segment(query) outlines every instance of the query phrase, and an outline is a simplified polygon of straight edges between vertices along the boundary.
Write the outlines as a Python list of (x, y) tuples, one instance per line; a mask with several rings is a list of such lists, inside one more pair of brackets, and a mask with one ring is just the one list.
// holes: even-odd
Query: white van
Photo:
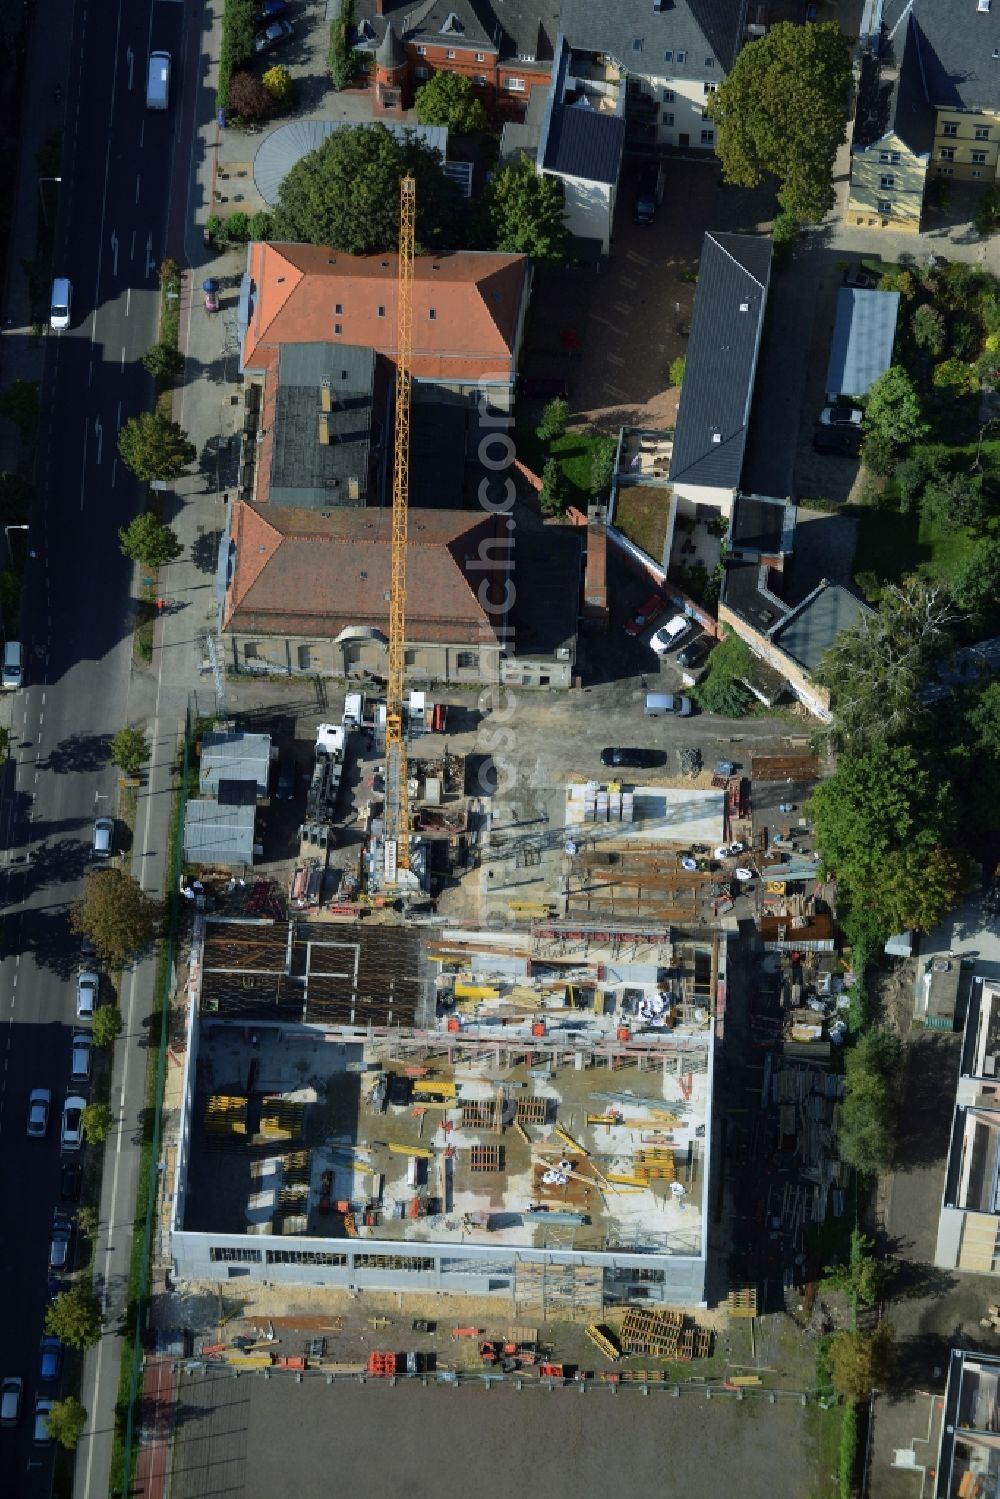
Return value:
[(50, 307), (50, 327), (54, 330), (60, 331), (69, 327), (71, 313), (72, 287), (69, 279), (62, 277), (57, 277), (53, 280)]
[(163, 110), (168, 109), (171, 68), (171, 57), (169, 53), (157, 51), (151, 54), (148, 67), (146, 104), (148, 109)]
[(23, 657), (22, 646), (19, 641), (10, 640), (5, 643), (0, 674), (0, 686), (5, 690), (15, 690), (21, 687), (23, 683)]

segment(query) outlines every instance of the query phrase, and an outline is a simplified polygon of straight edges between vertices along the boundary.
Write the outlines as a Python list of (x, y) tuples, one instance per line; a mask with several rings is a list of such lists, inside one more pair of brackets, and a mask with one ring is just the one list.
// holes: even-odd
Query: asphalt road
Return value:
[[(81, 895), (95, 816), (116, 810), (114, 774), (107, 760), (107, 740), (125, 722), (130, 660), (129, 615), (130, 569), (117, 546), (117, 531), (138, 510), (142, 493), (116, 456), (120, 424), (150, 404), (151, 383), (137, 360), (156, 337), (157, 272), (165, 240), (175, 118), (145, 110), (145, 62), (150, 48), (179, 53), (183, 12), (179, 4), (146, 2), (88, 13), (85, 0), (74, 7), (54, 269), (74, 283), (71, 328), (47, 336), (35, 509), (30, 534), (9, 538), (28, 549), (23, 626), (27, 681), (14, 707), (13, 754), (0, 815), (3, 913), (0, 1006), (0, 1169), (0, 1265), (9, 1294), (4, 1309), (2, 1370), (25, 1378), (25, 1412), (20, 1428), (0, 1439), (0, 1492), (17, 1496), (49, 1493), (52, 1454), (31, 1444), (31, 1410), (39, 1388), (36, 1375), (47, 1288), (47, 1247), (59, 1190), (59, 1116), (67, 1089), (78, 945), (68, 929), (68, 908)], [(135, 984), (127, 978), (121, 1000), (131, 1039), (116, 1050), (112, 1105), (124, 1123), (109, 1148), (101, 1207), (103, 1221), (131, 1220), (135, 1158), (129, 1123), (141, 1110), (143, 1056), (136, 1043)], [(105, 1495), (117, 1358), (103, 1356), (100, 1391), (83, 1395), (103, 1411), (101, 1442), (90, 1443), (84, 1492)], [(97, 1274), (111, 1323), (121, 1308), (129, 1236), (122, 1232), (109, 1253), (106, 1230), (98, 1242)], [(38, 1085), (53, 1091), (52, 1119), (44, 1142), (26, 1138), (27, 1094)], [(35, 27), (54, 24), (39, 12)]]

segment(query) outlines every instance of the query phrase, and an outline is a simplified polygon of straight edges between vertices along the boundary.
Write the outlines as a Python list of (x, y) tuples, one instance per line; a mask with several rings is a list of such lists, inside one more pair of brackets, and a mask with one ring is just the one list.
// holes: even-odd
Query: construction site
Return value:
[(591, 1312), (635, 1298), (691, 1306), (704, 1300), (715, 996), (725, 985), (725, 939), (683, 940), (666, 929), (607, 930), (548, 920), (513, 931), (198, 916), (192, 951), (170, 1239), (174, 1273), (180, 1280), (252, 1279), (347, 1288), (442, 1290)]

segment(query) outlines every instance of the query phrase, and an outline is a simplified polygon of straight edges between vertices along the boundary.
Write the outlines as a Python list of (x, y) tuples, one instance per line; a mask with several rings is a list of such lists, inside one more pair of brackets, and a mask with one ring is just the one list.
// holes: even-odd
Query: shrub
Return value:
[(228, 218), (225, 225), (225, 236), (228, 243), (244, 244), (250, 239), (250, 219), (245, 211), (237, 211)]
[(1000, 186), (995, 185), (990, 187), (980, 200), (975, 209), (973, 216), (974, 225), (980, 235), (987, 236), (992, 235), (1000, 225)]
[(926, 446), (917, 446), (910, 451), (907, 456), (897, 463), (893, 472), (899, 490), (900, 506), (903, 513), (909, 513), (915, 508), (921, 494), (929, 481), (939, 476), (941, 469), (940, 459), (936, 450)]
[(700, 706), (705, 710), (725, 717), (738, 718), (746, 714), (751, 704), (752, 696), (748, 689), (739, 681), (734, 678), (723, 678), (709, 674), (693, 691)]
[(287, 104), (293, 102), (295, 95), (295, 83), (287, 67), (277, 64), (265, 70), (262, 79), (262, 84), (271, 99), (280, 104)]
[(549, 458), (544, 465), (542, 475), (542, 489), (539, 496), (539, 502), (544, 515), (554, 515), (564, 513), (568, 500), (568, 483), (556, 458)]
[(683, 381), (686, 369), (686, 355), (680, 355), (671, 361), (669, 368), (669, 382), (671, 387), (678, 387), (682, 386)]
[(959, 321), (953, 327), (951, 340), (953, 352), (959, 359), (970, 360), (976, 356), (980, 349), (981, 338), (978, 329), (971, 323), (967, 321)]
[(616, 452), (616, 445), (613, 439), (602, 439), (596, 444), (591, 457), (590, 490), (593, 495), (600, 495), (609, 489), (613, 478)]
[(218, 109), (227, 110), (230, 106), (229, 90), (233, 75), (239, 68), (253, 59), (253, 38), (257, 28), (257, 14), (260, 0), (224, 0), (216, 101)]
[(944, 351), (946, 340), (946, 329), (944, 317), (936, 308), (929, 304), (922, 304), (914, 313), (911, 326), (914, 339), (918, 346), (926, 349), (933, 355), (938, 356)]
[(273, 111), (274, 100), (260, 79), (255, 75), (247, 71), (237, 71), (232, 76), (229, 86), (229, 103), (231, 112), (242, 120), (259, 121), (267, 119)]
[(141, 357), (141, 362), (148, 372), (157, 379), (168, 380), (179, 374), (184, 368), (184, 359), (179, 350), (169, 344), (157, 343), (150, 346)]
[(339, 16), (331, 22), (328, 56), (328, 65), (334, 88), (344, 89), (349, 82), (356, 64), (356, 57), (349, 45), (349, 38), (353, 22), (353, 0), (343, 0)]
[(935, 388), (953, 391), (956, 395), (974, 393), (978, 384), (975, 367), (953, 357), (934, 365), (932, 381)]
[(570, 413), (570, 409), (567, 401), (561, 397), (556, 397), (544, 407), (541, 420), (536, 430), (539, 437), (547, 442), (560, 437), (565, 433)]
[(273, 216), (268, 210), (261, 210), (249, 217), (248, 239), (254, 241), (261, 241), (270, 239), (274, 233)]

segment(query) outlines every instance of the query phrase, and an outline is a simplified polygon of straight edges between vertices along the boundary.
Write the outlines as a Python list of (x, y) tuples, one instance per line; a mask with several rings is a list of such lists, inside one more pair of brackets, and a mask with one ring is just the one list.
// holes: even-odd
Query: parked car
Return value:
[(49, 1428), (48, 1419), (55, 1403), (53, 1399), (46, 1397), (36, 1397), (34, 1409), (33, 1434), (33, 1444), (40, 1446), (51, 1444), (52, 1438)]
[(32, 1138), (44, 1138), (47, 1133), (49, 1113), (51, 1102), (51, 1090), (43, 1088), (36, 1088), (31, 1091), (29, 1099), (29, 1107), (27, 1125), (27, 1135)]
[(114, 820), (109, 817), (101, 817), (95, 820), (92, 841), (92, 856), (96, 859), (109, 859), (113, 851)]
[(294, 796), (296, 783), (296, 772), (295, 761), (291, 754), (285, 754), (280, 758), (276, 782), (275, 797), (279, 800), (288, 800)]
[(70, 1081), (76, 1083), (84, 1083), (89, 1080), (91, 1071), (93, 1043), (89, 1033), (78, 1031), (72, 1035)]
[(258, 12), (258, 20), (263, 24), (268, 25), (275, 21), (288, 15), (289, 7), (285, 0), (263, 0)]
[(87, 1104), (87, 1099), (80, 1094), (68, 1095), (64, 1103), (61, 1128), (61, 1147), (65, 1150), (79, 1150), (83, 1144), (83, 1133), (82, 1116)]
[(600, 758), (604, 766), (616, 768), (623, 767), (646, 768), (661, 766), (666, 763), (666, 752), (650, 749), (636, 748), (608, 747), (602, 749)]
[(78, 973), (77, 990), (77, 1004), (76, 1011), (78, 1018), (91, 1019), (96, 1011), (99, 991), (99, 975), (95, 970), (83, 969)]
[(844, 285), (856, 289), (876, 289), (878, 285), (878, 278), (858, 266), (847, 272), (844, 278)]
[(93, 939), (86, 935), (82, 935), (80, 942), (80, 962), (82, 967), (93, 967), (97, 958), (97, 949)]
[(48, 1266), (50, 1271), (64, 1272), (70, 1267), (73, 1226), (72, 1221), (65, 1213), (57, 1210), (54, 1216), (49, 1251)]
[(23, 1393), (23, 1380), (17, 1376), (6, 1376), (0, 1383), (0, 1427), (14, 1427), (20, 1419), (21, 1404)]
[(819, 419), (820, 425), (835, 427), (855, 427), (860, 428), (863, 420), (863, 410), (843, 402), (836, 402), (826, 407), (821, 411)]
[(674, 616), (662, 627), (655, 631), (650, 640), (650, 645), (653, 651), (659, 655), (665, 654), (687, 637), (691, 632), (693, 627), (690, 620), (683, 615), (679, 614)]
[(664, 193), (665, 167), (661, 163), (649, 162), (642, 167), (637, 184), (634, 206), (634, 218), (637, 223), (645, 225), (654, 223), (657, 209), (662, 202)]
[(570, 384), (561, 376), (533, 376), (519, 375), (516, 384), (517, 392), (530, 399), (550, 399), (559, 398), (568, 399), (570, 392)]
[(820, 427), (814, 432), (813, 447), (817, 453), (828, 455), (836, 455), (856, 458), (860, 452), (863, 434), (860, 429), (849, 427)]
[(635, 637), (643, 633), (645, 629), (659, 617), (666, 607), (666, 600), (658, 593), (654, 593), (641, 605), (639, 609), (624, 626), (626, 634)]
[(294, 27), (291, 21), (285, 19), (274, 22), (254, 36), (253, 43), (255, 53), (262, 53), (282, 44), (292, 37), (294, 33)]
[(676, 659), (679, 666), (687, 670), (693, 670), (702, 666), (709, 656), (714, 644), (712, 637), (702, 634), (679, 651)]
[(60, 1175), (60, 1200), (67, 1202), (75, 1202), (79, 1200), (82, 1182), (82, 1174), (80, 1166), (75, 1162), (67, 1162), (62, 1165)]
[(53, 330), (60, 331), (69, 327), (71, 318), (72, 290), (72, 284), (67, 278), (57, 277), (53, 279), (50, 306), (50, 326)]
[(50, 1335), (42, 1338), (40, 1348), (39, 1371), (39, 1381), (47, 1383), (58, 1379), (62, 1368), (63, 1346), (59, 1338)]

